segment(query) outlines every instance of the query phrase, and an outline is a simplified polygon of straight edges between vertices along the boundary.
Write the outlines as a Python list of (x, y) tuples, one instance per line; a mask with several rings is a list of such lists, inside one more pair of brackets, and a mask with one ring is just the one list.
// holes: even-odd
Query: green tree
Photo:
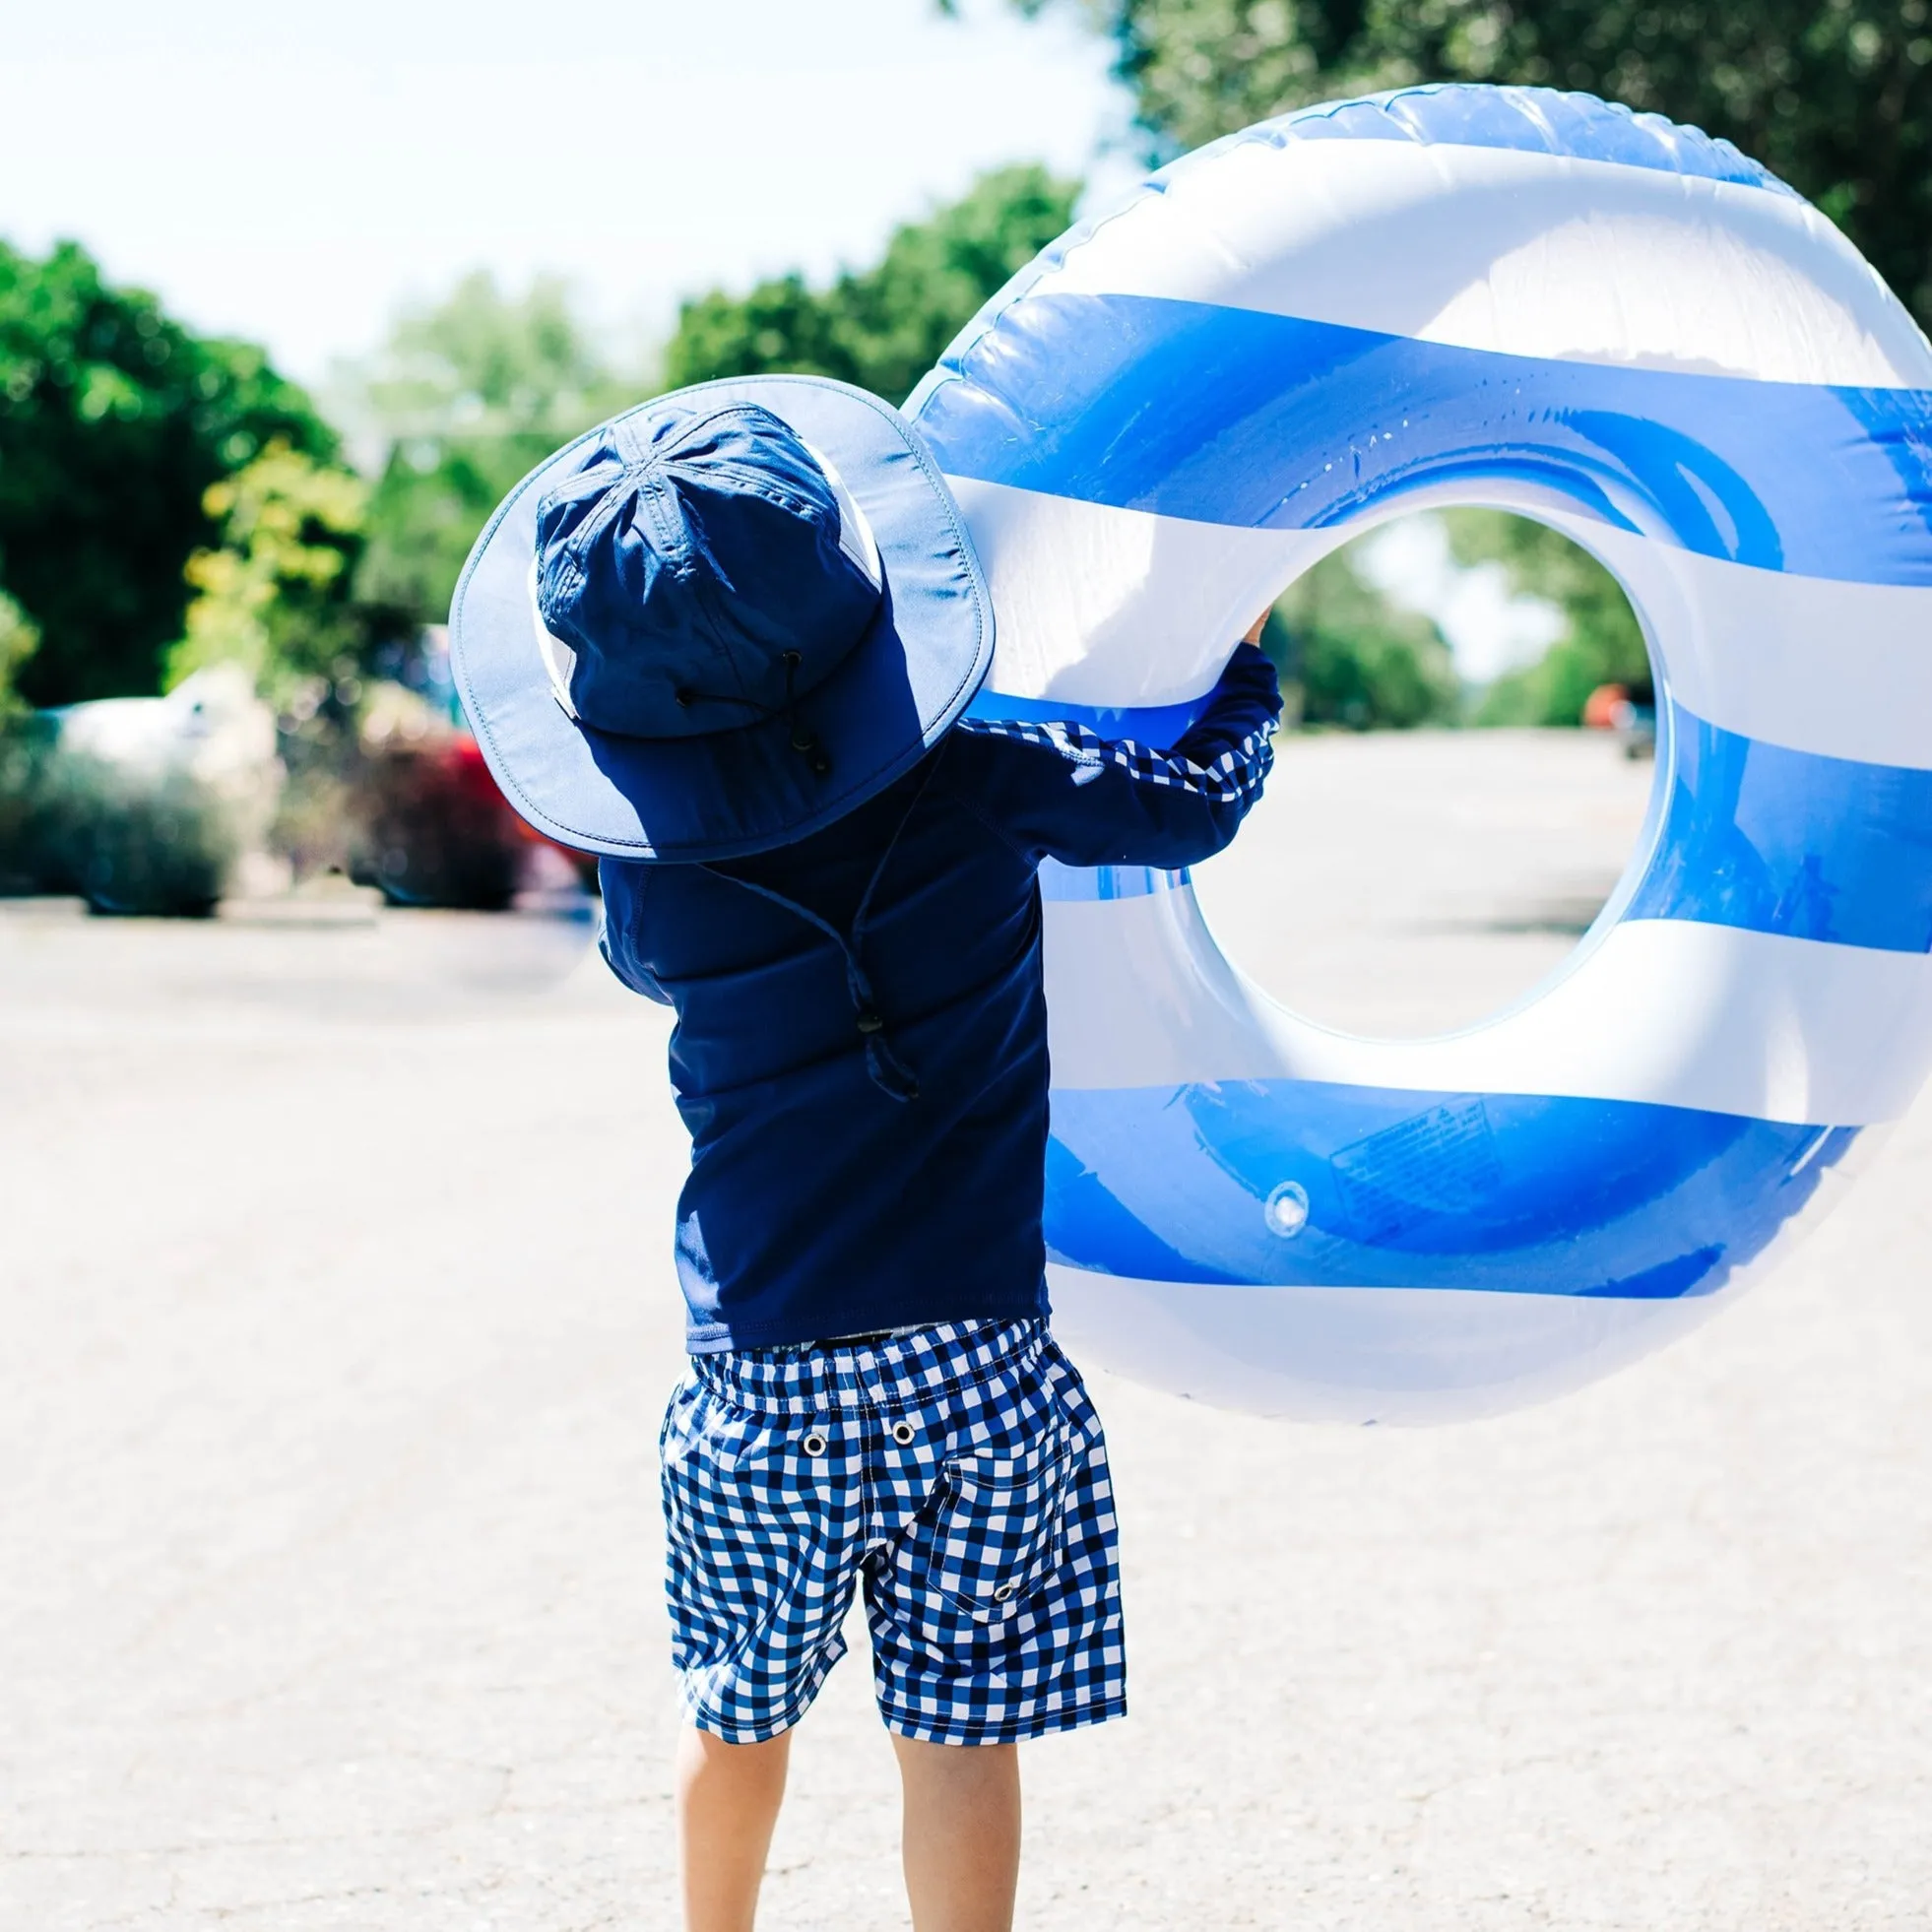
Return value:
[(671, 387), (715, 377), (792, 371), (823, 374), (865, 387), (894, 403), (902, 401), (980, 305), (1068, 225), (1078, 184), (1055, 178), (1038, 165), (1022, 165), (983, 175), (963, 199), (894, 232), (879, 263), (869, 270), (844, 272), (826, 290), (814, 290), (797, 274), (762, 282), (743, 297), (715, 290), (684, 304), (664, 363)]
[(1380, 89), (1437, 80), (1536, 85), (1587, 92), (1706, 129), (1771, 167), (1836, 221), (1924, 325), (1932, 323), (1932, 0), (1755, 0), (1745, 7), (1661, 0), (1014, 0), (1028, 14), (1052, 5), (1080, 5), (1116, 45), (1118, 71), (1134, 93), (1139, 120), (1157, 157), (1182, 151), (1298, 105)]
[(364, 635), (349, 598), (352, 568), (361, 547), (366, 488), (358, 478), (341, 469), (321, 464), (278, 439), (252, 463), (208, 490), (204, 508), (222, 525), (222, 545), (193, 554), (185, 574), (197, 594), (185, 612), (184, 635), (169, 654), (166, 678), (170, 685), (210, 664), (234, 663), (244, 669), (271, 702), (287, 704), (305, 680), (329, 676), (343, 657), (356, 658)]
[(319, 461), (333, 456), (336, 440), (299, 389), (281, 378), (260, 351), (242, 343), (199, 339), (167, 316), (150, 294), (108, 287), (95, 262), (75, 243), (60, 243), (41, 261), (0, 244), (0, 580), (40, 634), (38, 646), (18, 670), (20, 695), (38, 705), (159, 690), (164, 654), (178, 636), (190, 592), (182, 570), (191, 553), (217, 539), (203, 500), (211, 485), (251, 460), (273, 439)]
[(16, 601), (0, 590), (0, 728), (22, 707), (16, 686), (20, 669), (38, 647), (39, 633)]
[(444, 619), (464, 560), (480, 529), (508, 489), (561, 443), (649, 391), (614, 372), (570, 309), (563, 284), (540, 278), (521, 295), (505, 294), (486, 272), (464, 279), (444, 301), (402, 316), (382, 354), (372, 363), (349, 371), (349, 411), (372, 426), (380, 450), (368, 512), (368, 544), (354, 581), (357, 596), (377, 622), (385, 612), (398, 630)]
[[(562, 284), (541, 279), (519, 297), (505, 294), (486, 274), (476, 274), (439, 304), (402, 317), (380, 357), (346, 374), (344, 409), (370, 429), (378, 452), (354, 592), (367, 625), (400, 633), (443, 617), (475, 536), (510, 487), (562, 442), (661, 386), (617, 371), (570, 311)], [(663, 358), (662, 387), (721, 376), (792, 369), (830, 374), (898, 400), (904, 396), (983, 300), (1066, 225), (1075, 189), (1031, 166), (985, 176), (961, 202), (896, 231), (875, 268), (844, 274), (820, 291), (796, 275), (769, 280), (741, 298), (718, 290), (686, 303)]]
[(1310, 569), (1277, 601), (1263, 633), (1262, 646), (1275, 661), (1287, 684), (1300, 687), (1303, 721), (1358, 729), (1401, 729), (1455, 721), (1461, 693), (1449, 649), (1432, 619), (1396, 607), (1358, 575), (1347, 553), (1335, 551)]
[(1638, 620), (1616, 580), (1594, 558), (1557, 531), (1529, 519), (1491, 509), (1453, 509), (1444, 513), (1453, 554), (1464, 566), (1491, 559), (1505, 565), (1513, 590), (1549, 599), (1564, 611), (1568, 626), (1537, 662), (1500, 676), (1483, 692), (1472, 721), (1479, 725), (1579, 725), (1585, 699), (1598, 685), (1614, 682), (1647, 692), (1651, 678), (1647, 650)]

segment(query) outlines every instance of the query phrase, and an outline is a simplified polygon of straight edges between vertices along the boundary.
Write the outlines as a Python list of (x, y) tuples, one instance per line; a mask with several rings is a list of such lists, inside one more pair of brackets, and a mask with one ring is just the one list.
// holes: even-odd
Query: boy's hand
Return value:
[(1243, 643), (1258, 646), (1265, 625), (1273, 608), (1271, 604), (1262, 610), (1242, 638)]

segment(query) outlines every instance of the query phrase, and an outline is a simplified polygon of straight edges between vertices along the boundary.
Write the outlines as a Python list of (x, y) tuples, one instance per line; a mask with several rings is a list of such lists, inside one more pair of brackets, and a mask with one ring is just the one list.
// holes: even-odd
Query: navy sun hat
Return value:
[(796, 840), (843, 815), (896, 780), (942, 738), (983, 682), (995, 646), (992, 604), (958, 509), (930, 453), (900, 414), (867, 392), (820, 377), (773, 376), (709, 382), (660, 397), (588, 432), (545, 462), (510, 492), (474, 547), (452, 601), (451, 655), (458, 690), (487, 763), (509, 803), (540, 832), (584, 852), (630, 859), (696, 862), (746, 855)]

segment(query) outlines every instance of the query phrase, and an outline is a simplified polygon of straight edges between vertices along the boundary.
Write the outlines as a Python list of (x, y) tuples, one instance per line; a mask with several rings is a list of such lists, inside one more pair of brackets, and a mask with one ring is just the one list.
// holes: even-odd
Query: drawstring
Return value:
[(935, 757), (895, 827), (869, 879), (848, 936), (810, 908), (753, 881), (706, 864), (702, 869), (796, 915), (825, 934), (837, 946), (844, 962), (847, 991), (853, 1006), (856, 1030), (863, 1043), (869, 1078), (888, 1096), (903, 1103), (917, 1099), (921, 1093), (915, 1071), (896, 1053), (878, 1008), (873, 987), (860, 957), (875, 893), (906, 825), (924, 797), (938, 766)]
[(806, 730), (799, 714), (795, 678), (803, 660), (797, 650), (788, 650), (781, 655), (785, 673), (785, 698), (781, 707), (766, 707), (741, 696), (698, 691), (690, 687), (681, 687), (674, 693), (676, 703), (685, 710), (698, 701), (739, 705), (753, 712), (760, 723), (783, 714), (787, 722), (792, 749), (807, 758), (810, 770), (817, 777), (829, 775), (831, 763), (815, 735)]

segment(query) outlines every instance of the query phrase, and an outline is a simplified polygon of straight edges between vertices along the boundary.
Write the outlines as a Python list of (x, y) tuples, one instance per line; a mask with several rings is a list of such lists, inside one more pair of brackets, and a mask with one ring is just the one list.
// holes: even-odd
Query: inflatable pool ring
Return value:
[(1932, 1055), (1932, 350), (1871, 269), (1821, 214), (1726, 143), (1577, 95), (1445, 86), (1305, 110), (1218, 142), (1159, 173), (1122, 210), (1052, 246), (979, 314), (908, 405), (964, 507), (995, 592), (999, 643), (982, 716), (1079, 718), (1113, 734), (1170, 743), (1252, 612), (1330, 549), (1387, 518), (1442, 504), (1486, 504), (1540, 518), (1603, 561), (1642, 620), (1660, 692), (1657, 778), (1647, 826), (1620, 887), (1564, 970), (1524, 1002), (1460, 1034), (1411, 1043), (1342, 1037), (1279, 1008), (1219, 954), (1185, 876), (1116, 869), (1044, 877), (1054, 1085), (1048, 1226), (1057, 1321), (1087, 1356), (1147, 1382), (1224, 1405), (1309, 1418), (1425, 1420), (1496, 1411), (1583, 1383), (1677, 1334), (1732, 1295), (1834, 1197), (1860, 1132), (1904, 1111)]

